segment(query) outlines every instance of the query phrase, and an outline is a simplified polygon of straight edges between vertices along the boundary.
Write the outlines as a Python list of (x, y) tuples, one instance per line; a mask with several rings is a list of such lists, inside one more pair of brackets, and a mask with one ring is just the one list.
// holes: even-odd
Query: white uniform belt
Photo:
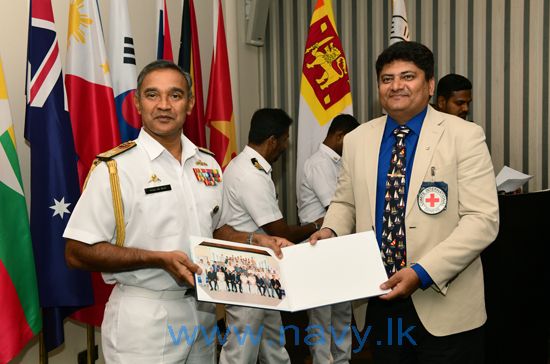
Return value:
[(195, 288), (190, 288), (179, 290), (167, 290), (157, 291), (135, 286), (130, 286), (121, 284), (117, 284), (114, 289), (118, 289), (124, 295), (140, 297), (155, 299), (178, 299), (193, 296), (195, 292)]

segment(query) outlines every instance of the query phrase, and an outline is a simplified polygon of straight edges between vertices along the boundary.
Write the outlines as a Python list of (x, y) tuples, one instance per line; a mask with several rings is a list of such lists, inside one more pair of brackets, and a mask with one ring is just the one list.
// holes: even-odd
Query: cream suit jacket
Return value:
[[(494, 173), (484, 134), (480, 127), (457, 117), (439, 112), (429, 106), (419, 137), (408, 192), (405, 216), (407, 260), (407, 266), (418, 263), (425, 269), (433, 280), (434, 284), (426, 290), (418, 289), (411, 297), (422, 324), (432, 335), (441, 336), (453, 334), (480, 327), (486, 320), (482, 266), (479, 255), (496, 237), (498, 230), (498, 204)], [(379, 151), (386, 120), (385, 116), (365, 123), (345, 137), (343, 152), (343, 167), (335, 194), (322, 226), (333, 229), (338, 236), (375, 229), (375, 219), (377, 175)], [(421, 184), (426, 181), (440, 181), (448, 184), (448, 201), (446, 210), (436, 215), (428, 215), (419, 209), (417, 199)], [(354, 302), (354, 313), (357, 324), (360, 328), (364, 325), (367, 301)], [(432, 168), (436, 174), (432, 178)]]

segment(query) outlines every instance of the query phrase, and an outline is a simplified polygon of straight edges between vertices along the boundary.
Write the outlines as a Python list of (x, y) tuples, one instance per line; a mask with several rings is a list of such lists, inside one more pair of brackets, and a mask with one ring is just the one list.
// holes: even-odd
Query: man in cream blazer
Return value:
[[(404, 223), (406, 240), (406, 265), (394, 273), (380, 287), (393, 290), (384, 296), (353, 304), (356, 324), (361, 328), (366, 323), (372, 330), (367, 342), (371, 342), (376, 363), (483, 363), (483, 333), (481, 329), (486, 319), (482, 267), (479, 255), (496, 237), (498, 230), (498, 204), (493, 167), (482, 129), (455, 116), (439, 112), (428, 105), (434, 90), (433, 55), (428, 48), (416, 42), (400, 42), (389, 47), (379, 56), (376, 64), (380, 103), (388, 115), (367, 122), (345, 137), (343, 152), (343, 166), (335, 195), (326, 215), (322, 229), (311, 237), (311, 241), (374, 229), (380, 242), (383, 204), (376, 201), (384, 201), (386, 175), (394, 139), (392, 129), (403, 125), (410, 126), (411, 132), (405, 139), (407, 154), (406, 204), (404, 208)], [(437, 187), (435, 194), (425, 193), (427, 187)]]

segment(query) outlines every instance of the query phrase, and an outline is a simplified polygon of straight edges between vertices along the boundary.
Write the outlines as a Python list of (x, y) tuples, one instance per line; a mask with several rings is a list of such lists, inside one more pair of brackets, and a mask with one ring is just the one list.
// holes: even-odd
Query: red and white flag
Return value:
[[(116, 115), (109, 63), (105, 47), (97, 2), (93, 0), (70, 0), (68, 42), (65, 81), (76, 152), (78, 156), (78, 168), (81, 188), (96, 155), (120, 144), (120, 137)], [(95, 306), (80, 311), (74, 316), (79, 320), (96, 326), (100, 325), (103, 317), (104, 305), (110, 293), (112, 287), (105, 284), (99, 274), (95, 273), (93, 279)]]
[(157, 18), (157, 59), (163, 59), (173, 61), (173, 55), (169, 24), (167, 11), (166, 0), (157, 0), (157, 12), (156, 10)]
[(235, 125), (232, 100), (231, 82), (227, 49), (221, 0), (214, 0), (214, 44), (208, 94), (206, 114), (207, 123), (210, 128), (210, 150), (216, 154), (216, 160), (224, 170), (230, 160), (236, 156), (236, 148)]

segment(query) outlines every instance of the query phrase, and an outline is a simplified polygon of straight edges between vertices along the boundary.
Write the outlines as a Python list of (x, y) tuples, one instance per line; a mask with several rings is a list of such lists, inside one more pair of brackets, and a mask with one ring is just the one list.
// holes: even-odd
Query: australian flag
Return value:
[(80, 195), (77, 167), (77, 161), (62, 74), (60, 56), (52, 9), (51, 0), (31, 0), (28, 39), (28, 57), (27, 68), (25, 137), (31, 148), (31, 229), (38, 280), (41, 307), (43, 308), (43, 329), (47, 352), (64, 343), (63, 320), (77, 309), (93, 304), (93, 297), (90, 274), (83, 271), (69, 269), (64, 258), (65, 242), (62, 235), (72, 211)]

